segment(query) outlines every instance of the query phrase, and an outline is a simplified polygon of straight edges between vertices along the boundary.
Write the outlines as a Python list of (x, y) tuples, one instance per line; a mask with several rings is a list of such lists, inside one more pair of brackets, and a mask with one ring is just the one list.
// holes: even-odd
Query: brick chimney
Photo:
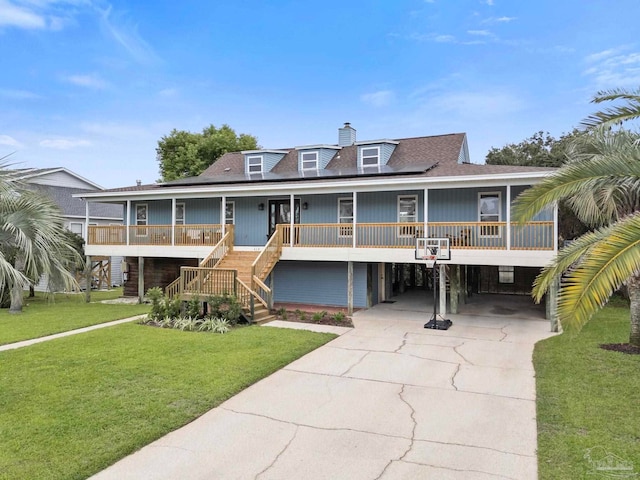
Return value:
[(341, 128), (339, 128), (339, 140), (338, 145), (342, 147), (349, 146), (353, 145), (356, 141), (356, 129), (352, 128), (349, 122), (345, 122), (344, 126)]

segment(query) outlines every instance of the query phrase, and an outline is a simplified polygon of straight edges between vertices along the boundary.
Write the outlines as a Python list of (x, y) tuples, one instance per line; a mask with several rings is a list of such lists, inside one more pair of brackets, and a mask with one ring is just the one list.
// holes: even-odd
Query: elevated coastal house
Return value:
[[(16, 179), (28, 184), (30, 188), (48, 197), (58, 205), (64, 216), (65, 227), (72, 232), (82, 236), (86, 241), (87, 227), (99, 225), (105, 226), (114, 225), (123, 226), (123, 205), (93, 202), (89, 203), (76, 195), (91, 191), (103, 191), (103, 187), (63, 167), (51, 167), (49, 168), (32, 168), (16, 169)], [(107, 256), (94, 256), (92, 265), (95, 277), (104, 288), (122, 284), (121, 258)], [(43, 277), (35, 288), (37, 290), (49, 290), (48, 279)]]
[(400, 139), (356, 140), (356, 130), (346, 123), (338, 132), (338, 143), (227, 153), (198, 177), (159, 184), (134, 186), (84, 194), (86, 201), (112, 202), (125, 206), (125, 226), (89, 226), (86, 255), (125, 255), (129, 278), (124, 290), (128, 295), (140, 295), (152, 286), (164, 287), (169, 295), (190, 298), (225, 291), (237, 294), (257, 321), (274, 302), (365, 308), (383, 301), (426, 277), (420, 267), (425, 262), (415, 256), (416, 237), (449, 238), (452, 259), (438, 263), (446, 276), (453, 310), (468, 292), (528, 293), (535, 276), (557, 251), (557, 212), (550, 211), (524, 226), (511, 223), (511, 203), (524, 190), (549, 173), (550, 169), (470, 164), (465, 133)]

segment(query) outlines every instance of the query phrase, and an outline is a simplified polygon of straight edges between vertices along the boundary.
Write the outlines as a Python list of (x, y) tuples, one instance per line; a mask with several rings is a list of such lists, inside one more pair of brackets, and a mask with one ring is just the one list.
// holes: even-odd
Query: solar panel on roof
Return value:
[(259, 174), (244, 174), (222, 175), (211, 177), (198, 176), (181, 179), (161, 184), (163, 186), (172, 186), (210, 185), (219, 184), (250, 183), (273, 182), (296, 181), (326, 179), (357, 178), (417, 174), (424, 173), (437, 166), (437, 162), (424, 165), (417, 165), (397, 167), (383, 165), (372, 167), (338, 169), (340, 170), (295, 171), (279, 173), (267, 172)]

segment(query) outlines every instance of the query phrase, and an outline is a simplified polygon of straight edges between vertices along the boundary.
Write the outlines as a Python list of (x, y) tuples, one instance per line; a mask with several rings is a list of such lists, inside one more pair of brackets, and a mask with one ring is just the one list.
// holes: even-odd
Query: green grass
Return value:
[(122, 294), (122, 288), (109, 291), (92, 292), (91, 297), (92, 303), (84, 303), (84, 294), (58, 294), (48, 297), (38, 292), (35, 298), (26, 298), (22, 314), (13, 315), (9, 314), (7, 309), (0, 309), (0, 345), (31, 339), (110, 321), (129, 317), (139, 314), (148, 312), (150, 307), (145, 305), (108, 304), (94, 303), (103, 300), (117, 298)]
[(619, 301), (614, 305), (608, 306), (589, 322), (579, 335), (563, 335), (537, 343), (534, 353), (534, 363), (537, 379), (538, 443), (539, 479), (584, 479), (594, 469), (584, 457), (589, 448), (599, 447), (595, 457), (601, 458), (605, 451), (633, 464), (635, 473), (640, 475), (640, 355), (630, 355), (598, 348), (601, 343), (626, 343), (629, 337), (629, 308)]
[(334, 335), (274, 328), (250, 327), (238, 328), (225, 335), (187, 332), (149, 327), (137, 324), (125, 324), (39, 344), (22, 349), (0, 353), (0, 479), (83, 479), (167, 433), (191, 421), (253, 383), (330, 340)]

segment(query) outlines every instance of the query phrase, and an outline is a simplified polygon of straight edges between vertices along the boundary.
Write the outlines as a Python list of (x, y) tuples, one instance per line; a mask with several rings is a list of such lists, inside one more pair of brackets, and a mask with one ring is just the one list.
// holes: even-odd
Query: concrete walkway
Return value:
[(0, 351), (4, 351), (16, 349), (64, 337), (78, 334), (94, 330), (108, 327), (138, 320), (146, 316), (146, 314), (142, 314), (122, 319), (108, 322), (72, 330), (46, 336), (22, 341), (3, 345), (0, 346)]
[(548, 321), (511, 316), (449, 315), (455, 325), (448, 331), (424, 330), (428, 308), (397, 303), (359, 312), (354, 317), (355, 328), (252, 386), (190, 424), (160, 439), (91, 478), (96, 480), (153, 479), (416, 479), (420, 478), (455, 479), (537, 479), (535, 385), (531, 354), (535, 341), (551, 336)]

